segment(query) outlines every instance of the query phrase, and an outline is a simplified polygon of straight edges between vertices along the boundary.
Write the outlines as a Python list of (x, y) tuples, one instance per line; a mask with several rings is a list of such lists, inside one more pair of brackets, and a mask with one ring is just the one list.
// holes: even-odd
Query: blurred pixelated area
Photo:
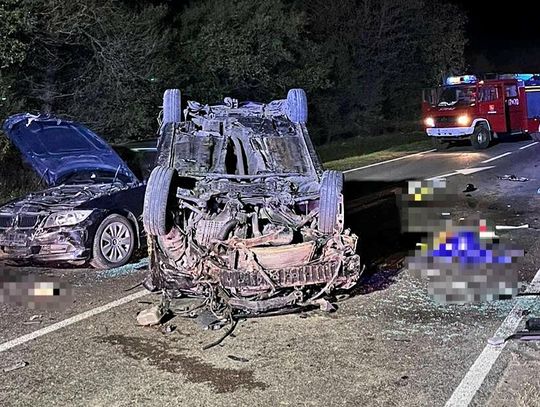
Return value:
[(72, 289), (68, 284), (49, 277), (30, 274), (24, 274), (19, 271), (10, 269), (0, 270), (0, 303), (24, 306), (33, 309), (63, 309), (67, 304), (72, 303)]
[(518, 260), (524, 255), (522, 250), (507, 242), (501, 242), (499, 237), (495, 234), (495, 227), (488, 220), (476, 217), (454, 221), (449, 212), (449, 204), (457, 200), (457, 192), (447, 187), (445, 179), (437, 179), (432, 181), (411, 181), (401, 195), (402, 226), (403, 232), (423, 232), (428, 234), (406, 260), (407, 269), (414, 275), (428, 280), (428, 292), (435, 301), (444, 304), (457, 304), (474, 303), (504, 299), (509, 299), (518, 294), (518, 279), (517, 268)]

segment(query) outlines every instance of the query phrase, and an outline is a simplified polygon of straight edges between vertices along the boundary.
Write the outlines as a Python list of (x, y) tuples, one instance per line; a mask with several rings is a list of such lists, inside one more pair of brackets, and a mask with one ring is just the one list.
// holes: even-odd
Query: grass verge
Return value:
[(416, 132), (409, 135), (388, 135), (358, 138), (337, 142), (322, 146), (317, 149), (327, 169), (345, 170), (378, 162), (392, 159), (430, 149), (432, 145), (423, 132)]

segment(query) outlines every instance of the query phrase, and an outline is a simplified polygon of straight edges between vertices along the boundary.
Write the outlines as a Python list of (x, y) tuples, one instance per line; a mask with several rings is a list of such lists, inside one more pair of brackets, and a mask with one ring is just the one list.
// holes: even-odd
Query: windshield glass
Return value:
[(476, 86), (450, 86), (440, 88), (437, 100), (437, 106), (471, 105), (476, 102)]
[(115, 177), (115, 173), (111, 171), (97, 170), (86, 170), (70, 173), (62, 178), (58, 184), (72, 185), (79, 184), (105, 184), (112, 183), (113, 181), (122, 183), (127, 185), (130, 181), (130, 179), (124, 175), (119, 173)]

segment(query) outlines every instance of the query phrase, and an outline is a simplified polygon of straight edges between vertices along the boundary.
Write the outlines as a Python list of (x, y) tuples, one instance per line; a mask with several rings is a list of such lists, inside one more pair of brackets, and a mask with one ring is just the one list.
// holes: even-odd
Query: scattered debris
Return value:
[(159, 324), (161, 320), (164, 315), (163, 308), (159, 306), (154, 306), (145, 310), (141, 311), (137, 316), (137, 323), (142, 326), (150, 326)]
[(222, 328), (226, 324), (227, 320), (214, 314), (214, 313), (206, 309), (202, 311), (195, 316), (195, 320), (200, 327), (205, 330), (216, 330)]
[(237, 320), (233, 320), (231, 324), (231, 326), (225, 333), (222, 337), (215, 341), (211, 343), (206, 345), (201, 349), (206, 350), (221, 344), (228, 336), (232, 336), (232, 334), (236, 327), (238, 322)]
[(525, 182), (529, 180), (528, 178), (522, 177), (516, 177), (518, 176), (511, 174), (513, 175), (508, 175), (500, 176), (496, 177), (501, 180), (506, 180), (518, 182)]
[(505, 338), (493, 337), (488, 339), (488, 343), (493, 346), (499, 346), (510, 340), (516, 339), (522, 341), (540, 341), (540, 318), (529, 318), (526, 322), (526, 330), (519, 331)]
[(143, 282), (140, 282), (126, 289), (124, 289), (124, 292), (128, 292), (133, 290), (138, 287), (143, 285)]
[(473, 184), (469, 183), (466, 186), (465, 190), (462, 191), (465, 193), (472, 192), (477, 190), (477, 189)]
[(244, 363), (249, 362), (249, 359), (232, 355), (228, 355), (227, 357), (232, 360), (239, 362), (243, 362)]
[(28, 325), (36, 325), (41, 324), (42, 321), (41, 320), (43, 316), (39, 314), (37, 314), (31, 316), (28, 321), (21, 322), (23, 323), (21, 324)]
[(516, 226), (510, 225), (496, 225), (496, 230), (504, 230), (523, 229), (527, 229), (529, 228), (529, 224), (525, 224)]
[(162, 334), (166, 335), (169, 334), (173, 333), (176, 329), (176, 326), (174, 325), (164, 325), (160, 330)]
[(526, 322), (526, 329), (529, 331), (540, 331), (540, 318), (530, 317)]
[(318, 305), (320, 310), (326, 312), (332, 312), (336, 310), (336, 307), (327, 300), (325, 299), (318, 299), (312, 302), (317, 305)]
[(537, 191), (537, 194), (540, 194), (540, 187)]
[[(336, 302), (338, 302), (343, 301), (349, 298), (350, 298), (350, 294), (340, 293), (342, 294), (338, 294), (335, 296)], [(401, 265), (403, 265), (403, 258), (401, 261)]]
[[(112, 278), (136, 273), (138, 271), (147, 267), (148, 263), (148, 258), (143, 258), (138, 262), (134, 264), (130, 263), (122, 266), (103, 270), (98, 273), (101, 278)], [(130, 290), (143, 284), (139, 282), (136, 286), (132, 287), (126, 291)]]
[(25, 361), (21, 361), (9, 366), (4, 368), (1, 370), (5, 373), (20, 369), (25, 367), (29, 365), (29, 363)]

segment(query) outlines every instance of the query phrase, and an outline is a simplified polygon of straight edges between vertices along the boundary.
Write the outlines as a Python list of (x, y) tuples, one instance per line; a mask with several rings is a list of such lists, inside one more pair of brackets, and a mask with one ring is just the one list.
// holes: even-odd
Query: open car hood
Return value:
[(112, 149), (105, 141), (81, 124), (65, 120), (52, 116), (42, 115), (38, 116), (25, 113), (11, 116), (4, 122), (3, 129), (7, 136), (21, 152), (26, 160), (46, 183), (51, 186), (58, 185), (65, 176), (78, 172), (102, 170), (117, 173), (120, 178), (127, 179), (131, 182), (137, 182), (137, 179), (125, 163)]

